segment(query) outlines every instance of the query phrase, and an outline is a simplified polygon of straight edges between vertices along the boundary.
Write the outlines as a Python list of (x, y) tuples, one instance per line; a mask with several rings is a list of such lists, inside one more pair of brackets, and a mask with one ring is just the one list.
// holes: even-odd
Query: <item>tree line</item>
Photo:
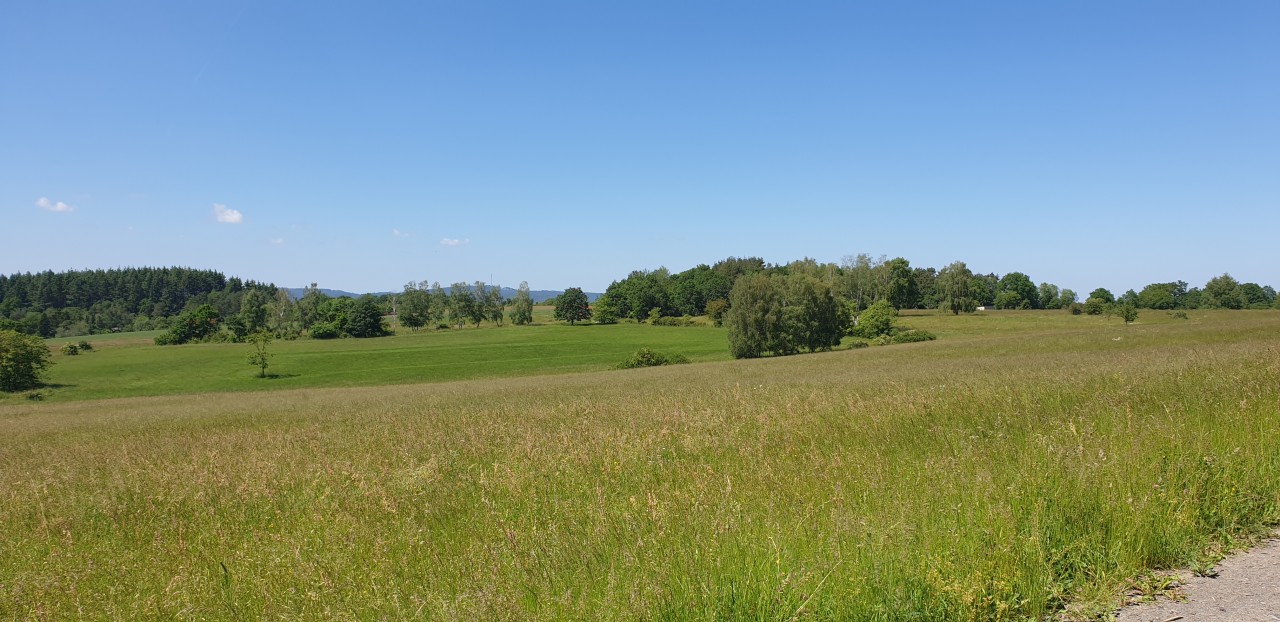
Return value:
[(826, 284), (838, 298), (856, 314), (883, 299), (896, 309), (940, 309), (956, 313), (976, 311), (979, 307), (998, 309), (1060, 309), (1097, 299), (1094, 305), (1120, 303), (1148, 309), (1245, 308), (1270, 308), (1279, 305), (1274, 287), (1239, 282), (1227, 274), (1212, 279), (1202, 287), (1189, 287), (1186, 282), (1156, 283), (1115, 296), (1104, 288), (1095, 289), (1083, 301), (1075, 291), (1047, 282), (1037, 283), (1025, 273), (1014, 271), (1003, 275), (976, 273), (960, 260), (943, 267), (913, 267), (907, 259), (862, 254), (845, 257), (841, 263), (821, 263), (808, 258), (784, 264), (768, 264), (758, 257), (731, 257), (711, 265), (702, 264), (674, 275), (665, 268), (632, 271), (626, 278), (613, 282), (592, 308), (598, 322), (631, 319), (642, 322), (655, 317), (706, 315), (717, 319), (731, 308), (730, 291), (742, 276), (758, 273), (777, 275), (805, 274)]
[(171, 318), (204, 304), (211, 304), (223, 314), (238, 312), (243, 296), (254, 290), (271, 296), (276, 290), (275, 285), (225, 276), (220, 272), (180, 267), (153, 268), (144, 267), (101, 270), (81, 270), (0, 275), (0, 327), (42, 337), (75, 336), (107, 332), (147, 330), (168, 327)]
[[(445, 288), (439, 282), (431, 283), (410, 281), (399, 294), (332, 297), (321, 291), (316, 283), (310, 284), (296, 300), (278, 287), (271, 296), (251, 294), (242, 297), (240, 309), (227, 313), (209, 304), (201, 305), (174, 318), (169, 332), (159, 338), (157, 343), (185, 343), (195, 341), (244, 341), (262, 332), (274, 338), (291, 339), (306, 336), (316, 339), (347, 337), (364, 338), (391, 334), (388, 317), (410, 330), (463, 328), (469, 325), (477, 327), (487, 322), (500, 327), (507, 319), (517, 326), (532, 323), (534, 304), (528, 284), (522, 282), (513, 299), (503, 298), (501, 287), (480, 281), (470, 284), (459, 282)], [(559, 299), (571, 300), (574, 292), (581, 297), (581, 309), (589, 313), (585, 296), (580, 290), (572, 289)]]

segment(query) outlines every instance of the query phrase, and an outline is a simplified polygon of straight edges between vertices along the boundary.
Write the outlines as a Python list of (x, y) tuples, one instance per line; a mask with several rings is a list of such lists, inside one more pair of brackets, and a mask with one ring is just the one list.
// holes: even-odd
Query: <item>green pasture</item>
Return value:
[[(154, 346), (154, 333), (99, 335), (85, 338), (95, 346), (90, 352), (72, 356), (55, 353), (45, 400), (58, 400), (189, 393), (266, 390), (311, 387), (339, 387), (450, 381), (454, 380), (569, 373), (610, 369), (643, 346), (665, 353), (680, 353), (695, 361), (729, 359), (725, 332), (711, 327), (658, 327), (634, 324), (569, 326), (560, 324), (411, 331), (401, 328), (395, 336), (365, 339), (275, 341), (268, 347), (272, 355), (267, 379), (257, 377), (258, 369), (247, 362), (251, 344), (190, 344), (178, 346)], [(80, 338), (49, 340), (56, 351), (60, 341), (79, 342)], [(10, 402), (23, 396), (8, 396)]]
[[(746, 361), (726, 360), (723, 332), (708, 328), (533, 326), (408, 335), (378, 340), (280, 343), (279, 379), (256, 381), (239, 345), (155, 348), (118, 335), (87, 356), (58, 358), (59, 388), (43, 403), (10, 397), (0, 409), (0, 619), (739, 620), (1105, 620), (1127, 590), (1148, 595), (1160, 582), (1143, 579), (1155, 568), (1207, 569), (1222, 554), (1280, 525), (1280, 312), (1194, 312), (1185, 320), (1146, 311), (1137, 323), (1028, 311), (964, 316), (906, 315), (901, 322), (938, 333), (938, 341)], [(178, 372), (149, 389), (111, 370), (112, 356), (145, 372), (200, 363), (229, 379), (184, 391)], [(639, 344), (684, 353), (700, 363), (626, 371), (604, 370)], [(386, 379), (398, 363), (468, 356), (473, 376)], [(607, 356), (559, 362), (549, 354), (611, 348)], [(81, 397), (150, 392), (164, 395), (95, 400)], [(543, 365), (500, 361), (542, 355)]]

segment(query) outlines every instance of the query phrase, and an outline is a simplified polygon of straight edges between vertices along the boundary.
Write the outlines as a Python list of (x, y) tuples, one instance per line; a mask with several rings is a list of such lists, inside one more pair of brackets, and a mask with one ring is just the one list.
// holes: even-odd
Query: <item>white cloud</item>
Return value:
[(269, 243), (273, 245), (283, 245), (284, 243), (284, 239), (282, 238), (274, 238), (269, 240)]
[(406, 232), (402, 232), (401, 230), (397, 229), (392, 229), (392, 236), (399, 238), (406, 238), (411, 236), (411, 234)]
[(448, 246), (458, 246), (467, 244), (471, 241), (468, 239), (459, 239), (443, 238), (440, 242), (441, 245)]
[(40, 208), (48, 211), (64, 213), (74, 211), (75, 207), (60, 201), (55, 203), (51, 201), (46, 197), (40, 197), (35, 203), (36, 206)]
[(237, 210), (228, 208), (226, 205), (214, 203), (213, 210), (217, 222), (232, 224), (237, 224), (243, 222), (243, 216), (241, 212)]

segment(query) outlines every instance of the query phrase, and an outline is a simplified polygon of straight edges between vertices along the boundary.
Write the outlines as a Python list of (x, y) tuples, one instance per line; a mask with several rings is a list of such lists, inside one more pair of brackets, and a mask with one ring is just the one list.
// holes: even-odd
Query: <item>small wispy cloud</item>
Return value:
[(46, 197), (40, 197), (35, 203), (36, 206), (42, 209), (49, 211), (63, 213), (74, 211), (75, 207), (61, 201), (54, 202)]
[(283, 238), (273, 238), (269, 240), (269, 244), (280, 246), (278, 245), (283, 245), (285, 241), (284, 240)]
[(409, 232), (404, 232), (398, 229), (392, 229), (392, 237), (403, 238), (411, 237), (412, 234), (408, 233)]
[(218, 223), (237, 224), (243, 222), (243, 214), (237, 210), (229, 208), (223, 204), (213, 203), (213, 212)]
[(469, 243), (471, 241), (468, 239), (461, 239), (443, 238), (440, 242), (441, 245), (448, 246), (459, 246), (464, 245)]

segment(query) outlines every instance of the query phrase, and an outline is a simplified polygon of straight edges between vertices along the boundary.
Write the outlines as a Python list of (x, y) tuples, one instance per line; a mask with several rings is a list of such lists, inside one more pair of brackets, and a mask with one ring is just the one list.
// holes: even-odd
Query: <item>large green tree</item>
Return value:
[(362, 338), (383, 336), (389, 333), (382, 319), (382, 310), (377, 300), (374, 296), (366, 294), (357, 299), (350, 307), (345, 317), (346, 321), (342, 326), (343, 331), (353, 337)]
[(416, 331), (431, 322), (431, 301), (430, 294), (426, 287), (426, 283), (416, 283), (411, 281), (405, 285), (397, 310), (399, 321), (402, 325)]
[(898, 257), (885, 262), (881, 268), (885, 273), (884, 288), (882, 295), (883, 299), (887, 300), (894, 309), (900, 309), (914, 308), (918, 303), (920, 294), (916, 276), (911, 267), (909, 261), (904, 258)]
[(1019, 272), (1011, 272), (1000, 278), (997, 287), (995, 303), (999, 309), (1025, 309), (1037, 307), (1039, 303), (1039, 290), (1026, 274)]
[(448, 320), (459, 328), (463, 328), (468, 320), (474, 315), (477, 302), (474, 292), (468, 284), (461, 282), (457, 282), (449, 287), (448, 304)]
[(787, 331), (787, 341), (796, 349), (804, 348), (811, 352), (829, 350), (840, 343), (844, 328), (839, 305), (829, 284), (809, 274), (793, 274), (784, 277), (784, 325)]
[(770, 275), (763, 273), (751, 273), (738, 278), (730, 294), (730, 307), (725, 320), (731, 354), (736, 358), (758, 358), (768, 352), (786, 355), (788, 347), (785, 336), (783, 304), (782, 295), (774, 285)]
[(1162, 310), (1174, 309), (1177, 304), (1177, 300), (1174, 283), (1153, 283), (1144, 287), (1137, 295), (1138, 302), (1137, 306), (1142, 308)]
[(1243, 309), (1248, 303), (1248, 299), (1237, 280), (1225, 273), (1209, 280), (1204, 287), (1201, 299), (1201, 306), (1212, 308)]
[(936, 283), (939, 300), (938, 305), (940, 309), (950, 310), (954, 315), (962, 312), (971, 313), (976, 309), (976, 301), (971, 292), (974, 276), (963, 261), (955, 261), (938, 272)]
[(581, 288), (571, 287), (566, 290), (558, 297), (554, 310), (554, 318), (563, 321), (567, 321), (572, 325), (578, 321), (591, 320), (591, 311), (587, 297)]
[(1057, 309), (1063, 306), (1060, 296), (1060, 289), (1054, 284), (1046, 282), (1039, 285), (1038, 308), (1047, 309)]

